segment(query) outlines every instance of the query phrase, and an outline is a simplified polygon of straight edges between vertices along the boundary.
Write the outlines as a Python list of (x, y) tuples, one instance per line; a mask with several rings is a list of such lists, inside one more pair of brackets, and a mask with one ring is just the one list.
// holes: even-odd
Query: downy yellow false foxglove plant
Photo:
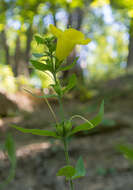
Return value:
[[(30, 133), (35, 135), (48, 136), (59, 140), (63, 143), (66, 162), (66, 165), (57, 171), (57, 176), (65, 176), (66, 180), (68, 180), (70, 185), (70, 190), (74, 190), (74, 185), (73, 180), (85, 176), (85, 170), (82, 157), (79, 158), (75, 166), (71, 165), (68, 150), (68, 138), (72, 137), (75, 134), (81, 131), (86, 131), (91, 129), (98, 125), (102, 120), (104, 112), (104, 102), (101, 103), (100, 109), (96, 117), (95, 117), (89, 121), (83, 117), (79, 115), (75, 115), (70, 118), (66, 118), (64, 114), (64, 110), (63, 106), (62, 101), (63, 96), (76, 85), (76, 77), (74, 74), (70, 77), (66, 86), (62, 86), (62, 79), (58, 78), (58, 73), (69, 70), (76, 65), (78, 57), (74, 61), (74, 62), (68, 65), (64, 65), (65, 60), (69, 55), (77, 44), (82, 45), (86, 45), (92, 40), (86, 39), (83, 33), (79, 31), (72, 28), (67, 29), (64, 31), (61, 30), (50, 24), (50, 30), (53, 35), (52, 37), (47, 37), (45, 38), (37, 34), (35, 37), (37, 44), (41, 44), (48, 48), (43, 54), (33, 53), (31, 61), (32, 66), (36, 69), (43, 72), (49, 74), (50, 72), (53, 80), (53, 85), (49, 85), (54, 89), (54, 94), (48, 95), (38, 96), (32, 93), (27, 90), (31, 94), (39, 98), (44, 98), (55, 120), (54, 130), (27, 129), (23, 128), (15, 125), (11, 126), (24, 133)], [(54, 112), (47, 98), (50, 97), (57, 98), (60, 106), (60, 120), (57, 120), (56, 114)], [(84, 123), (77, 126), (72, 126), (72, 120), (77, 117), (78, 117), (84, 121)]]

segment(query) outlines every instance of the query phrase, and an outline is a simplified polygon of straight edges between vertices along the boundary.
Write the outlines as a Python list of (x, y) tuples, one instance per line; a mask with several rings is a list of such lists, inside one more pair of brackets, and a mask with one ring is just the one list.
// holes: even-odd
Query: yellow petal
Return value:
[(86, 39), (85, 39), (78, 43), (81, 45), (86, 45), (92, 40), (88, 38)]
[(49, 26), (52, 33), (54, 35), (58, 38), (62, 35), (63, 31), (55, 27), (54, 25), (50, 24), (50, 26)]
[(56, 53), (56, 57), (60, 60), (64, 60), (72, 51), (75, 45), (75, 43), (71, 43), (73, 42), (68, 39), (60, 38), (60, 40), (59, 38), (57, 42)]
[(64, 38), (66, 38), (70, 40), (75, 41), (76, 45), (79, 41), (84, 40), (84, 34), (81, 32), (75, 29), (71, 28), (66, 30), (65, 30), (63, 34)]
[(86, 45), (87, 44), (92, 40), (88, 39), (85, 39), (84, 34), (81, 32), (75, 29), (71, 28), (67, 29), (64, 31), (61, 30), (57, 28), (53, 25), (50, 25), (50, 29), (53, 34), (54, 35), (58, 38), (57, 43), (56, 52), (56, 56), (59, 60), (63, 60), (71, 53), (74, 48), (76, 44)]
[(63, 34), (63, 37), (72, 41), (72, 43), (75, 43), (75, 45), (78, 44), (84, 45), (88, 44), (91, 40), (88, 38), (89, 39), (85, 39), (84, 34), (80, 31), (70, 28), (71, 29), (67, 29)]

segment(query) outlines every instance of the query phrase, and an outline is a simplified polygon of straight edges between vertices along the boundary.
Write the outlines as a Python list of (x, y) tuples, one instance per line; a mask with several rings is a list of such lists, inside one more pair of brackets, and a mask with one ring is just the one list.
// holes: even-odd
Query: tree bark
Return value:
[(127, 69), (132, 68), (133, 68), (133, 29), (132, 31), (133, 27), (133, 19), (132, 17), (130, 22), (129, 37), (129, 41), (128, 50), (129, 54), (128, 52), (127, 63)]
[(56, 15), (55, 11), (53, 9), (52, 13), (54, 25), (57, 26)]
[(10, 62), (9, 47), (7, 43), (7, 40), (5, 31), (4, 29), (1, 33), (2, 40), (3, 48), (4, 46), (5, 56), (6, 64), (9, 65), (11, 65)]
[(26, 44), (26, 48), (24, 52), (21, 51), (20, 40), (20, 36), (17, 37), (16, 41), (16, 45), (14, 57), (14, 66), (13, 68), (14, 74), (16, 77), (20, 75), (24, 75), (25, 77), (29, 77), (29, 61), (30, 57), (31, 43), (33, 35), (32, 26), (33, 25), (30, 25), (27, 31), (26, 36), (27, 37)]
[(28, 29), (26, 34), (27, 38), (26, 44), (25, 57), (25, 64), (24, 62), (25, 66), (25, 71), (24, 75), (27, 77), (29, 77), (30, 72), (29, 67), (30, 52), (31, 48), (32, 37), (33, 37), (32, 25), (31, 23)]
[(13, 69), (14, 75), (16, 78), (19, 74), (19, 68), (21, 57), (20, 44), (20, 40), (19, 35), (16, 40), (16, 45), (14, 57), (14, 64)]
[(72, 27), (72, 13), (71, 12), (67, 13), (69, 14), (68, 17), (68, 19), (67, 28)]

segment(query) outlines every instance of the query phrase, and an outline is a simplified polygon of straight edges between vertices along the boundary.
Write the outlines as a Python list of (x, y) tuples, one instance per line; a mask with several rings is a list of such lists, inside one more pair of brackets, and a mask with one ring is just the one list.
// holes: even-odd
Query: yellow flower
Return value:
[(56, 53), (56, 57), (60, 60), (64, 60), (72, 51), (77, 44), (84, 45), (88, 44), (91, 40), (89, 38), (85, 39), (84, 34), (81, 32), (75, 29), (71, 28), (64, 30), (66, 31), (62, 31), (62, 30), (57, 28), (53, 25), (51, 23), (50, 27), (50, 31), (51, 29), (52, 34), (56, 36), (58, 40), (57, 41)]

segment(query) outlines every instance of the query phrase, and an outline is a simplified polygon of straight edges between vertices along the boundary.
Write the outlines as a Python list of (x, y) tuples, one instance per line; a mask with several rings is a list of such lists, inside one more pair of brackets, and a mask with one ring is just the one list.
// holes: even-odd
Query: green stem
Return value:
[[(70, 162), (68, 150), (68, 146), (67, 139), (65, 137), (63, 138), (64, 148), (65, 156), (67, 165), (70, 165)], [(62, 97), (60, 96), (58, 97), (60, 108), (60, 113), (62, 121), (64, 121), (64, 113), (62, 101)], [(74, 190), (74, 187), (72, 179), (69, 180), (70, 185), (70, 189), (73, 190)]]
[[(67, 139), (65, 137), (63, 138), (64, 148), (65, 156), (67, 165), (70, 165), (70, 162), (68, 150), (68, 146)], [(60, 107), (60, 116), (62, 121), (64, 121), (64, 113), (62, 101), (62, 97), (60, 96), (58, 96), (58, 99)], [(73, 190), (74, 190), (74, 187), (72, 179), (69, 180), (70, 185), (70, 189)]]
[(60, 109), (60, 116), (62, 121), (64, 121), (64, 113), (63, 106), (62, 99), (59, 95), (58, 98)]
[[(68, 150), (68, 145), (66, 137), (63, 138), (64, 147), (65, 157), (67, 165), (70, 165), (70, 162)], [(62, 96), (58, 94), (58, 100), (60, 108), (60, 114), (61, 120), (63, 123), (64, 119), (64, 112), (62, 100)], [(74, 190), (74, 187), (72, 179), (69, 180), (70, 186), (70, 190)], [(55, 84), (57, 84), (57, 82), (58, 82), (56, 77), (56, 73), (53, 73), (54, 81), (55, 79)]]
[(74, 190), (74, 187), (73, 182), (70, 178), (70, 182), (71, 190)]
[[(58, 95), (58, 99), (60, 110), (60, 116), (62, 121), (64, 121), (64, 113), (63, 106), (62, 99), (61, 95), (57, 94)], [(53, 77), (54, 77), (55, 84), (58, 84), (57, 78), (55, 73), (53, 73)]]
[(67, 141), (64, 137), (63, 141), (64, 145), (64, 149), (66, 161), (66, 162), (69, 166), (70, 163), (68, 151), (68, 146)]
[[(64, 138), (63, 141), (64, 145), (64, 149), (66, 161), (67, 165), (70, 165), (70, 162), (68, 150), (68, 144), (66, 138)], [(74, 185), (72, 179), (69, 180), (71, 190), (74, 190)]]

